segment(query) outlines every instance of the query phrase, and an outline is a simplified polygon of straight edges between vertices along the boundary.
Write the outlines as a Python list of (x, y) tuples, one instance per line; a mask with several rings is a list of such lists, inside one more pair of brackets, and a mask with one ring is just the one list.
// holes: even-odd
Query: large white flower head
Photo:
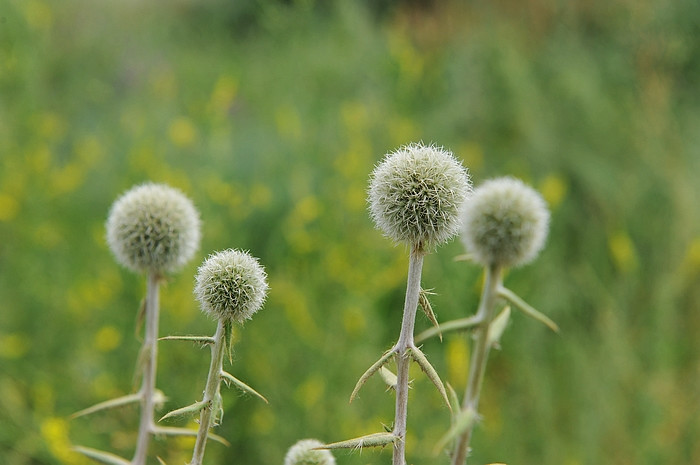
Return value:
[(246, 252), (232, 249), (229, 249), (210, 255), (200, 267), (196, 276), (194, 293), (201, 306), (202, 310), (218, 319), (231, 320), (241, 323), (248, 319), (261, 308), (265, 300), (268, 288), (267, 277), (264, 269), (257, 259)]
[(315, 439), (305, 439), (299, 441), (290, 448), (287, 453), (284, 460), (284, 465), (336, 465), (335, 458), (329, 450), (312, 450), (316, 447), (323, 446), (323, 443)]
[(471, 191), (471, 182), (466, 168), (448, 151), (432, 145), (411, 144), (386, 155), (382, 162), (375, 168), (370, 178), (368, 197), (370, 214), (377, 227), (388, 237), (397, 242), (402, 242), (429, 250), (453, 237), (459, 230), (459, 211), (460, 207)]
[(544, 201), (537, 191), (526, 185), (519, 179), (505, 177), (487, 181), (475, 189), (474, 193), (464, 205), (462, 212), (462, 227), (461, 238), (467, 250), (475, 261), (485, 266), (493, 265), (511, 267), (526, 264), (535, 258), (543, 247), (548, 233), (549, 219), (549, 212)]
[(200, 238), (200, 223), (199, 214), (190, 200), (180, 191), (166, 185), (149, 183), (132, 188), (116, 200), (110, 210), (106, 224), (108, 244), (118, 262), (135, 272), (151, 271), (156, 272), (169, 272), (177, 270), (193, 257), (199, 246)]

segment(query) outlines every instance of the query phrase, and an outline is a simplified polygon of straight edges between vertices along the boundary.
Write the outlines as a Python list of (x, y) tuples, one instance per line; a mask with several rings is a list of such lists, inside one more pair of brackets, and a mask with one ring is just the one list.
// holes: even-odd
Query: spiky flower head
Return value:
[(428, 250), (452, 238), (459, 231), (459, 208), (471, 191), (471, 183), (467, 170), (448, 150), (432, 145), (424, 145), (419, 143), (406, 146), (386, 155), (382, 162), (376, 166), (370, 178), (368, 197), (370, 214), (377, 227), (388, 237), (397, 242), (402, 242)]
[(534, 259), (543, 247), (548, 233), (549, 212), (543, 199), (534, 189), (524, 184), (521, 180), (509, 177), (504, 177), (487, 181), (477, 188), (462, 209), (462, 240), (467, 250), (475, 261), (485, 266), (492, 265), (511, 267), (525, 264)]
[(218, 319), (231, 320), (241, 323), (248, 319), (261, 308), (265, 300), (268, 288), (266, 279), (267, 275), (257, 259), (246, 252), (232, 249), (228, 249), (210, 255), (200, 267), (197, 272), (194, 293), (203, 311)]
[(335, 458), (329, 450), (314, 450), (312, 449), (323, 445), (323, 443), (315, 439), (305, 439), (299, 441), (290, 448), (287, 453), (284, 460), (284, 465), (336, 465)]
[(108, 244), (118, 262), (135, 272), (151, 271), (156, 272), (169, 272), (177, 270), (193, 257), (199, 246), (200, 238), (200, 222), (199, 215), (193, 204), (181, 191), (163, 184), (147, 183), (132, 188), (116, 200), (110, 210), (106, 224)]

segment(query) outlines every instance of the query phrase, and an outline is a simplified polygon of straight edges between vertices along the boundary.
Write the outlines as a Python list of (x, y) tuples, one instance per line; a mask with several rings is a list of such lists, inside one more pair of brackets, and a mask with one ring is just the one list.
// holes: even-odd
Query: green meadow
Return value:
[[(0, 463), (11, 465), (79, 465), (93, 463), (70, 449), (76, 444), (132, 456), (139, 414), (135, 406), (70, 419), (75, 411), (138, 389), (134, 374), (141, 336), (136, 331), (137, 312), (145, 291), (144, 279), (117, 265), (106, 244), (104, 223), (113, 200), (134, 185), (150, 180), (179, 188), (194, 202), (203, 221), (201, 249), (183, 271), (169, 276), (161, 295), (161, 335), (213, 335), (216, 323), (200, 311), (192, 293), (197, 266), (213, 251), (237, 247), (259, 257), (269, 276), (270, 292), (264, 308), (235, 333), (234, 361), (225, 369), (263, 393), (270, 405), (232, 389), (223, 391), (225, 418), (216, 432), (232, 445), (208, 444), (206, 464), (281, 465), (286, 450), (300, 438), (331, 442), (381, 431), (393, 420), (393, 398), (378, 376), (371, 378), (351, 405), (347, 402), (358, 377), (397, 340), (405, 291), (408, 250), (381, 236), (367, 213), (366, 192), (369, 174), (385, 153), (416, 140), (445, 146), (468, 168), (475, 184), (504, 174), (521, 178), (542, 193), (552, 213), (548, 243), (536, 262), (507, 272), (505, 284), (559, 324), (559, 334), (515, 311), (487, 368), (470, 465), (500, 462), (510, 465), (643, 465), (700, 463), (700, 4), (696, 0), (462, 1), (158, 0), (6, 0), (0, 4)], [(431, 302), (440, 322), (468, 316), (476, 310), (481, 284), (481, 268), (453, 258), (465, 252), (457, 238), (425, 258), (423, 288), (434, 288)], [(448, 464), (447, 456), (432, 451), (450, 424), (450, 415), (430, 381), (416, 368), (409, 400), (407, 455), (410, 464)], [(161, 413), (200, 400), (209, 363), (209, 351), (182, 341), (160, 341), (157, 385), (168, 398)], [(442, 378), (462, 393), (468, 373), (469, 335), (455, 333), (425, 341), (422, 349)], [(151, 463), (183, 464), (191, 457), (194, 439), (163, 438), (152, 443)], [(340, 465), (387, 464), (392, 459), (390, 448), (334, 453)], [(194, 418), (166, 420), (166, 426), (197, 427)], [(417, 332), (432, 325), (419, 311)]]

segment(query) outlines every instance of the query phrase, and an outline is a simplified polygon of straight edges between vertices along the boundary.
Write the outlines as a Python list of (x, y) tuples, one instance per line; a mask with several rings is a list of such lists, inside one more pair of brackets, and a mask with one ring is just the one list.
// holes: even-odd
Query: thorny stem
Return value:
[[(470, 363), (469, 375), (465, 395), (462, 406), (462, 411), (470, 410), (477, 412), (480, 393), (490, 348), (488, 341), (489, 328), (493, 320), (495, 311), (495, 304), (498, 294), (498, 290), (502, 283), (502, 271), (500, 267), (494, 265), (485, 267), (485, 279), (477, 315), (481, 320), (474, 332), (474, 346)], [(452, 459), (452, 465), (465, 465), (468, 453), (470, 440), (473, 430), (473, 424), (462, 433), (458, 439)]]
[(409, 381), (409, 369), (411, 358), (408, 351), (414, 347), (414, 326), (419, 297), (422, 266), (425, 253), (418, 244), (410, 252), (407, 286), (401, 330), (398, 342), (395, 347), (397, 371), (396, 398), (396, 404), (393, 434), (399, 438), (394, 444), (393, 457), (393, 465), (405, 465), (405, 443)]
[(215, 410), (219, 409), (220, 389), (223, 361), (226, 343), (225, 338), (225, 322), (219, 319), (212, 349), (212, 354), (209, 373), (208, 374), (203, 400), (206, 403), (200, 414), (199, 428), (190, 465), (201, 465), (204, 455), (207, 438), (209, 430), (212, 425), (212, 414)]
[(144, 358), (143, 362), (142, 383), (139, 393), (141, 397), (141, 415), (136, 449), (131, 465), (145, 465), (151, 435), (155, 428), (154, 416), (155, 404), (154, 398), (156, 379), (157, 357), (158, 324), (159, 316), (159, 289), (160, 275), (154, 271), (149, 271), (147, 278), (147, 284), (145, 314), (145, 330), (142, 353)]

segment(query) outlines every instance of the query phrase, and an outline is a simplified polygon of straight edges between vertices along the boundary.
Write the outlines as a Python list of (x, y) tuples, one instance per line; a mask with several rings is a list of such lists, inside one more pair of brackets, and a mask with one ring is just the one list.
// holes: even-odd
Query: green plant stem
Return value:
[(155, 405), (155, 392), (157, 361), (157, 350), (159, 307), (159, 289), (160, 275), (152, 270), (147, 277), (147, 285), (145, 315), (145, 329), (142, 353), (142, 382), (139, 393), (141, 400), (141, 415), (136, 449), (131, 465), (145, 465), (150, 441), (151, 434), (155, 429), (154, 415)]
[[(478, 411), (478, 404), (490, 347), (488, 339), (489, 329), (495, 315), (495, 305), (498, 295), (498, 290), (502, 283), (502, 270), (497, 266), (493, 265), (485, 268), (485, 279), (480, 300), (477, 316), (481, 321), (474, 331), (474, 342), (465, 396), (462, 406), (462, 412), (470, 410), (475, 413)], [(466, 464), (474, 422), (459, 436), (452, 459), (452, 465), (462, 465)]]
[(419, 246), (414, 246), (410, 253), (407, 285), (401, 330), (398, 342), (395, 347), (397, 371), (396, 400), (394, 427), (393, 434), (399, 439), (394, 443), (393, 456), (393, 465), (405, 465), (405, 441), (407, 418), (408, 395), (409, 385), (410, 349), (414, 348), (414, 332), (415, 320), (419, 298), (421, 275), (423, 260), (425, 254)]
[(220, 408), (220, 387), (222, 379), (222, 373), (223, 361), (226, 343), (225, 338), (225, 322), (219, 319), (214, 339), (214, 343), (212, 347), (212, 356), (203, 399), (205, 405), (200, 414), (199, 428), (190, 465), (201, 465), (204, 456), (205, 448), (209, 430), (212, 425), (212, 414), (216, 409)]

